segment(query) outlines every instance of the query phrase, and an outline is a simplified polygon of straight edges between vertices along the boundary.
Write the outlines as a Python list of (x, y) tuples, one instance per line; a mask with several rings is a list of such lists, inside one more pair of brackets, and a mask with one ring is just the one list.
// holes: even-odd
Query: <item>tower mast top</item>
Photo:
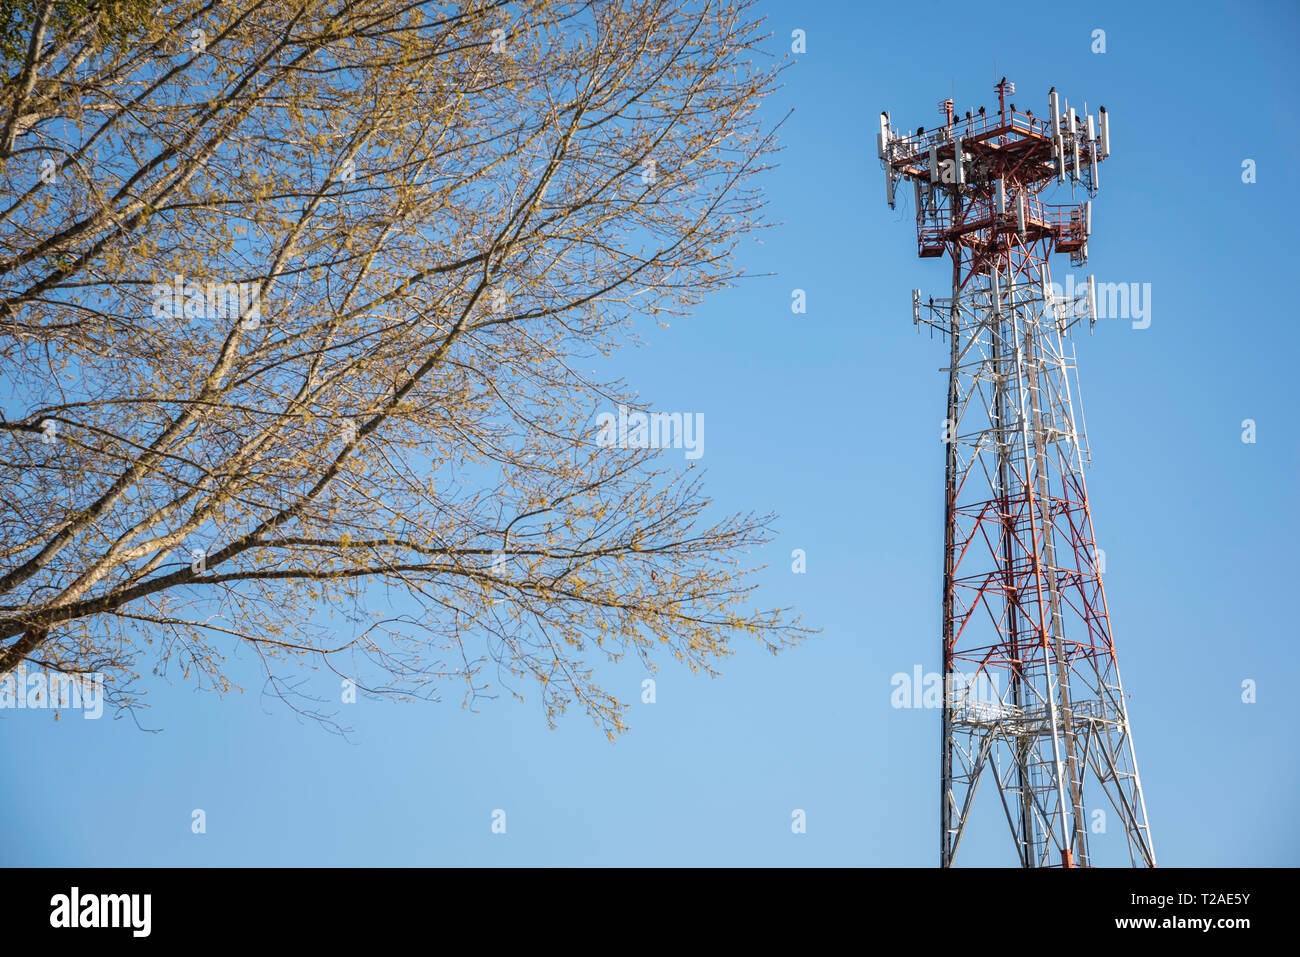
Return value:
[(998, 243), (1000, 238), (1014, 231), (1025, 245), (1048, 240), (1047, 252), (1068, 252), (1075, 266), (1087, 262), (1087, 241), (1091, 225), (1091, 204), (1045, 205), (1037, 197), (1054, 181), (1083, 187), (1089, 198), (1100, 188), (1098, 165), (1109, 156), (1109, 120), (1104, 106), (1095, 116), (1078, 113), (1052, 87), (1045, 116), (1035, 116), (1032, 110), (1019, 111), (1008, 99), (1016, 89), (1005, 77), (997, 83), (998, 113), (990, 116), (982, 106), (976, 114), (955, 115), (951, 99), (940, 104), (946, 123), (937, 129), (897, 130), (886, 112), (881, 112), (877, 146), (886, 177), (886, 200), (895, 209), (896, 191), (904, 179), (915, 184), (919, 256), (927, 258)]

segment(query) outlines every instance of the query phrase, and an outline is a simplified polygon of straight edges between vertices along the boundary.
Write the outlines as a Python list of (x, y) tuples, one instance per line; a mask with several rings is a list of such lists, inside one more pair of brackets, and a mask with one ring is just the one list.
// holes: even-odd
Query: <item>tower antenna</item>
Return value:
[[(1116, 816), (1131, 865), (1154, 867), (1156, 862), (1102, 580), (1104, 554), (1097, 546), (1082, 467), (1091, 459), (1082, 420), (1073, 409), (1079, 391), (1071, 331), (1081, 320), (1096, 321), (1095, 283), (1068, 284), (1063, 294), (1051, 281), (1049, 256), (1065, 253), (1074, 267), (1087, 263), (1092, 204), (1046, 205), (1041, 198), (1051, 185), (1067, 180), (1096, 196), (1098, 164), (1109, 155), (1108, 115), (1080, 116), (1051, 88), (1045, 117), (1019, 111), (1009, 99), (1016, 87), (1004, 77), (995, 84), (999, 110), (955, 118), (948, 99), (945, 126), (899, 133), (882, 113), (878, 143), (891, 208), (898, 184), (910, 179), (916, 192), (918, 255), (951, 260), (951, 297), (942, 299), (912, 294), (913, 322), (938, 333), (948, 346), (944, 495), (944, 555), (940, 646), (945, 684), (941, 726), (940, 864), (951, 867), (972, 820), (988, 817), (993, 827), (1007, 826), (1021, 866), (1093, 866), (1117, 846), (1110, 836), (1091, 844), (1089, 811)], [(980, 781), (986, 782), (983, 805), (974, 801)]]

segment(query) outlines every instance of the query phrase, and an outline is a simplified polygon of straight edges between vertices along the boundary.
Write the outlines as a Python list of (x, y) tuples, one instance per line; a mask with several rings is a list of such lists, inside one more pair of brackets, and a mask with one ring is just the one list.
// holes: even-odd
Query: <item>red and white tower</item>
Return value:
[(978, 784), (995, 789), (1000, 804), (1022, 866), (1090, 866), (1089, 839), (1099, 822), (1110, 835), (1122, 827), (1133, 866), (1156, 865), (1105, 597), (1083, 472), (1088, 453), (1070, 331), (1081, 321), (1096, 322), (1095, 287), (1090, 276), (1079, 297), (1064, 297), (1050, 280), (1049, 254), (1068, 253), (1074, 266), (1086, 263), (1092, 204), (1045, 205), (1040, 198), (1049, 187), (1064, 183), (1096, 195), (1099, 163), (1109, 155), (1108, 116), (1076, 111), (1052, 88), (1043, 117), (1009, 103), (1015, 87), (1004, 79), (997, 86), (997, 112), (956, 115), (951, 99), (940, 103), (940, 126), (902, 133), (882, 113), (878, 143), (891, 209), (905, 179), (912, 183), (920, 257), (951, 257), (952, 287), (950, 298), (913, 297), (913, 322), (940, 332), (949, 348), (946, 448), (942, 655), (947, 684), (942, 716), (941, 866), (952, 866), (974, 809)]

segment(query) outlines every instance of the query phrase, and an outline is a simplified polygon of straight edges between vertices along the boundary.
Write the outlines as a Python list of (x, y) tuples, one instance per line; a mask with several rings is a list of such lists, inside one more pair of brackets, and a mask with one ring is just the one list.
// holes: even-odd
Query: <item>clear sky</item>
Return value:
[[(960, 111), (997, 103), (992, 84), (1004, 74), (1017, 83), (1016, 101), (1045, 114), (1048, 88), (1111, 111), (1111, 152), (1094, 205), (1090, 270), (1102, 281), (1151, 283), (1150, 327), (1106, 319), (1077, 343), (1093, 463), (1087, 477), (1157, 856), (1162, 865), (1293, 865), (1300, 850), (1300, 782), (1291, 678), (1300, 673), (1295, 612), (1297, 489), (1295, 249), (1300, 8), (1292, 3), (899, 4), (766, 2), (774, 54), (789, 50), (791, 30), (805, 30), (808, 44), (765, 109), (773, 122), (792, 107), (779, 168), (766, 178), (773, 228), (741, 252), (752, 278), (666, 330), (647, 322), (645, 347), (611, 362), (658, 409), (703, 412), (708, 490), (722, 509), (778, 511), (780, 537), (766, 549), (762, 606), (794, 604), (823, 633), (777, 658), (743, 642), (716, 680), (664, 665), (653, 704), (640, 704), (641, 670), (632, 666), (610, 673), (630, 709), (631, 732), (612, 745), (576, 712), (549, 731), (536, 704), (497, 699), (470, 714), (453, 692), (443, 704), (360, 701), (340, 717), (356, 729), (346, 742), (252, 689), (223, 700), (184, 684), (151, 683), (145, 733), (130, 722), (22, 712), (0, 715), (0, 864), (139, 865), (803, 864), (932, 866), (937, 860), (939, 712), (891, 708), (891, 675), (938, 668), (944, 349), (912, 329), (910, 289), (945, 295), (946, 261), (918, 260), (910, 210), (889, 211), (874, 143), (878, 111), (888, 107), (900, 129), (934, 124), (937, 101), (953, 95)], [(962, 845), (964, 862), (1009, 863), (1004, 822)], [(807, 291), (807, 315), (791, 314), (792, 289)], [(807, 573), (791, 573), (793, 548), (807, 551)], [(807, 834), (791, 833), (792, 810), (806, 812)], [(206, 834), (191, 833), (192, 810), (206, 812)], [(506, 811), (506, 834), (492, 834), (493, 810)], [(1243, 160), (1255, 160), (1258, 182), (1242, 183)], [(1244, 680), (1256, 681), (1257, 702), (1242, 703)], [(1242, 420), (1256, 422), (1256, 442), (1242, 442)], [(1094, 29), (1105, 30), (1105, 53), (1092, 53)]]

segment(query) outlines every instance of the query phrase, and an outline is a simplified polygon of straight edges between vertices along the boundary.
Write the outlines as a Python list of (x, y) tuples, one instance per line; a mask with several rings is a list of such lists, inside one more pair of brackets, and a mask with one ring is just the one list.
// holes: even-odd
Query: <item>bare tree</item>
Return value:
[(775, 651), (805, 634), (788, 610), (748, 611), (753, 572), (739, 556), (768, 537), (770, 515), (714, 516), (691, 465), (596, 441), (594, 415), (633, 401), (623, 383), (596, 381), (591, 360), (632, 337), (635, 322), (681, 314), (736, 277), (735, 244), (760, 224), (761, 197), (750, 180), (770, 162), (773, 144), (755, 114), (780, 65), (759, 66), (760, 21), (737, 0), (479, 0), (456, 5), (398, 0), (215, 0), (169, 4), (157, 12), (139, 3), (28, 4), (27, 43), (9, 45), (0, 134), (0, 356), (5, 384), (0, 425), (0, 675), (24, 662), (64, 672), (105, 671), (126, 706), (141, 658), (226, 690), (225, 656), (237, 645), (258, 650), (272, 689), (289, 690), (282, 668), (324, 665), (372, 692), (433, 698), (458, 681), (468, 698), (535, 685), (549, 722), (576, 701), (610, 735), (622, 728), (623, 705), (593, 675), (599, 660), (667, 655), (709, 673), (743, 632)]

